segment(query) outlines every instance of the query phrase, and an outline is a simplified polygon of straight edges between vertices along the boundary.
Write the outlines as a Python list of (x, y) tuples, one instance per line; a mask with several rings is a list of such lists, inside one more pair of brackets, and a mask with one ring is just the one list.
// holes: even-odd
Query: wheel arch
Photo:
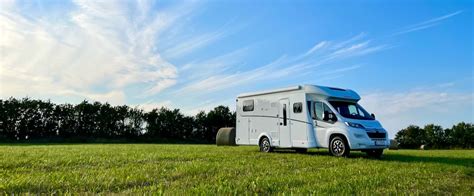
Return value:
[(258, 144), (260, 144), (261, 140), (265, 137), (267, 137), (270, 141), (270, 145), (273, 146), (272, 141), (272, 139), (270, 135), (265, 132), (263, 133), (261, 133), (258, 137)]
[(342, 137), (344, 140), (345, 138), (345, 140), (349, 146), (349, 148), (352, 148), (351, 144), (348, 137), (343, 133), (339, 132), (335, 132), (328, 134), (329, 137), (327, 139), (328, 148), (329, 148), (331, 140), (335, 137), (338, 136)]

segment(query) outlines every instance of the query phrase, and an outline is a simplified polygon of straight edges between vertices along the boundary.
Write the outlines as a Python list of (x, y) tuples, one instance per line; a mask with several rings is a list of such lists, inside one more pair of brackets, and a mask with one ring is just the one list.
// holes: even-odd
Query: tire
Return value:
[(331, 138), (330, 142), (329, 151), (331, 155), (338, 157), (347, 157), (350, 153), (350, 148), (345, 138), (340, 136), (335, 136)]
[(367, 150), (366, 152), (369, 157), (379, 158), (381, 157), (383, 153), (383, 149), (375, 149), (371, 150)]
[(260, 152), (264, 152), (266, 153), (271, 152), (273, 151), (273, 147), (271, 147), (271, 145), (270, 141), (267, 137), (263, 137), (260, 141), (259, 145), (260, 149)]
[(306, 153), (308, 149), (304, 148), (295, 148), (295, 151), (298, 153)]

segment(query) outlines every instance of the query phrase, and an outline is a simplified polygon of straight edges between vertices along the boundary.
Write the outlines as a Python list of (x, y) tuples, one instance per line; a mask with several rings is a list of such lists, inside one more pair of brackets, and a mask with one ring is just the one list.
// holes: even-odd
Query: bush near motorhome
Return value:
[(113, 106), (107, 103), (93, 102), (84, 101), (76, 105), (68, 104), (55, 104), (48, 101), (36, 100), (27, 98), (21, 99), (11, 98), (7, 100), (0, 100), (0, 140), (6, 141), (35, 142), (42, 141), (47, 142), (51, 141), (55, 142), (68, 141), (66, 142), (111, 141), (131, 142), (142, 141), (152, 142), (157, 141), (178, 141), (198, 143), (214, 143), (218, 128), (235, 126), (235, 112), (231, 112), (227, 106), (218, 106), (207, 113), (202, 111), (194, 117), (184, 115), (177, 109), (172, 110), (167, 108), (154, 109), (148, 113), (140, 109), (124, 105), (120, 106)]
[(474, 124), (462, 122), (455, 125), (451, 128), (445, 129), (438, 125), (430, 124), (426, 125), (422, 128), (414, 125), (411, 125), (406, 128), (399, 131), (396, 135), (395, 139), (399, 144), (399, 148), (413, 148), (411, 149), (420, 148), (421, 144), (426, 148), (434, 148), (438, 149), (447, 148), (474, 148)]

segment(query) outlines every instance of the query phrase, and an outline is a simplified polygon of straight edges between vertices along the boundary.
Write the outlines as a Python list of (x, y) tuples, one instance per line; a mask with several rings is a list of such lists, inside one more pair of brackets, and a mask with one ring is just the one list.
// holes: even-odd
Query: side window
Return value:
[(322, 121), (323, 121), (323, 116), (324, 112), (332, 113), (332, 110), (324, 103), (318, 101), (313, 104), (315, 104), (314, 107), (315, 112), (316, 116), (316, 119)]
[(302, 107), (303, 107), (301, 102), (296, 102), (298, 103), (294, 103), (293, 106), (293, 113), (301, 113), (302, 111)]
[(283, 104), (283, 125), (286, 126), (287, 126), (287, 109), (285, 108), (287, 108), (286, 104)]
[(322, 120), (323, 116), (323, 111), (324, 113), (323, 107), (323, 103), (318, 101), (314, 103), (314, 108), (315, 116), (317, 120)]
[(324, 108), (324, 112), (327, 112), (332, 113), (331, 109), (324, 103), (323, 102)]
[(253, 111), (254, 109), (254, 101), (253, 99), (251, 100), (247, 100), (243, 101), (243, 111), (246, 112)]

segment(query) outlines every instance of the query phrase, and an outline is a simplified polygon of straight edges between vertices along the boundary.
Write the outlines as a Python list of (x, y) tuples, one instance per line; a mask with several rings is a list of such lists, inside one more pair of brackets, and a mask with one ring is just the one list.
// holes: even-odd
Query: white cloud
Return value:
[(321, 73), (324, 75), (328, 75), (341, 73), (357, 69), (361, 67), (361, 65), (352, 65), (354, 66), (350, 66), (336, 69), (334, 69)]
[(232, 99), (228, 99), (219, 101), (212, 99), (203, 102), (199, 102), (201, 103), (197, 105), (193, 105), (192, 107), (183, 107), (183, 112), (185, 115), (194, 116), (200, 112), (202, 111), (207, 112), (211, 111), (211, 110), (220, 105), (227, 106), (228, 106), (231, 111), (235, 111), (235, 100), (233, 97)]
[(172, 79), (162, 79), (164, 80), (157, 81), (157, 83), (151, 88), (145, 92), (145, 94), (152, 95), (157, 93), (169, 87), (173, 86), (176, 82), (176, 80)]
[[(359, 41), (364, 34), (360, 34), (345, 41), (338, 42), (322, 41), (317, 44), (304, 53), (290, 57), (284, 55), (276, 59), (272, 62), (262, 66), (255, 66), (255, 68), (243, 71), (229, 72), (231, 71), (221, 72), (222, 68), (214, 69), (205, 69), (209, 62), (195, 62), (185, 68), (190, 69), (194, 68), (199, 71), (206, 70), (208, 74), (202, 76), (189, 81), (179, 89), (176, 90), (176, 94), (193, 96), (197, 95), (208, 94), (241, 85), (255, 83), (261, 81), (269, 81), (273, 79), (280, 79), (288, 76), (297, 77), (306, 73), (312, 68), (351, 57), (366, 55), (389, 48), (384, 45), (373, 45), (370, 41), (366, 40)], [(354, 66), (339, 68), (332, 68), (328, 71), (322, 73), (320, 78), (325, 79), (338, 78), (337, 74), (341, 75), (345, 72), (359, 68), (361, 65), (352, 65)], [(212, 64), (232, 66), (236, 55), (239, 59), (246, 58), (240, 53), (232, 54), (223, 57), (214, 59)]]
[(322, 41), (320, 42), (314, 46), (303, 55), (305, 57), (315, 53), (317, 51), (328, 45), (328, 42), (326, 41)]
[(331, 47), (333, 50), (341, 49), (339, 48), (345, 47), (350, 44), (352, 44), (360, 40), (364, 39), (367, 35), (365, 32), (362, 32), (346, 40), (333, 44)]
[[(445, 127), (450, 127), (452, 122), (468, 121), (473, 122), (473, 112), (465, 109), (474, 107), (474, 95), (471, 93), (450, 93), (442, 90), (426, 89), (417, 89), (419, 90), (406, 92), (378, 92), (363, 94), (360, 104), (370, 112), (375, 113), (377, 118), (391, 134), (389, 135), (393, 138), (396, 132), (401, 129), (413, 124), (421, 126), (430, 123), (440, 124)], [(439, 119), (435, 122), (431, 120)]]
[(184, 75), (186, 75), (186, 78), (182, 78), (184, 82), (202, 78), (206, 78), (215, 75), (229, 71), (229, 69), (234, 68), (238, 65), (244, 63), (246, 55), (249, 51), (249, 47), (243, 47), (221, 55), (203, 60), (198, 60), (188, 63), (184, 65), (179, 68), (180, 72)]
[(401, 30), (393, 34), (392, 35), (392, 36), (404, 34), (408, 33), (425, 29), (439, 25), (442, 21), (457, 15), (462, 13), (462, 11), (458, 11), (442, 16), (438, 17), (422, 22), (402, 28)]
[[(178, 73), (175, 66), (161, 57), (155, 48), (161, 32), (172, 25), (178, 19), (189, 14), (193, 4), (189, 3), (184, 6), (178, 6), (156, 12), (149, 9), (153, 2), (143, 1), (136, 2), (106, 1), (89, 1), (77, 0), (73, 2), (77, 8), (70, 13), (66, 13), (62, 22), (48, 20), (40, 16), (33, 20), (31, 16), (23, 16), (12, 3), (2, 2), (0, 17), (1, 34), (0, 39), (0, 97), (17, 96), (15, 97), (42, 95), (50, 94), (50, 96), (63, 95), (59, 92), (70, 92), (74, 96), (85, 97), (101, 101), (124, 102), (124, 94), (122, 89), (127, 86), (138, 84), (147, 87), (144, 91), (148, 95), (155, 94), (175, 84)], [(111, 100), (110, 97), (119, 97)], [(102, 90), (93, 90), (98, 88)]]
[(183, 55), (185, 55), (195, 50), (210, 44), (211, 43), (220, 39), (225, 36), (225, 32), (223, 31), (217, 31), (215, 32), (207, 33), (199, 36), (193, 37), (187, 40), (181, 42), (173, 47), (166, 49), (163, 53), (169, 58), (174, 58), (179, 57)]

